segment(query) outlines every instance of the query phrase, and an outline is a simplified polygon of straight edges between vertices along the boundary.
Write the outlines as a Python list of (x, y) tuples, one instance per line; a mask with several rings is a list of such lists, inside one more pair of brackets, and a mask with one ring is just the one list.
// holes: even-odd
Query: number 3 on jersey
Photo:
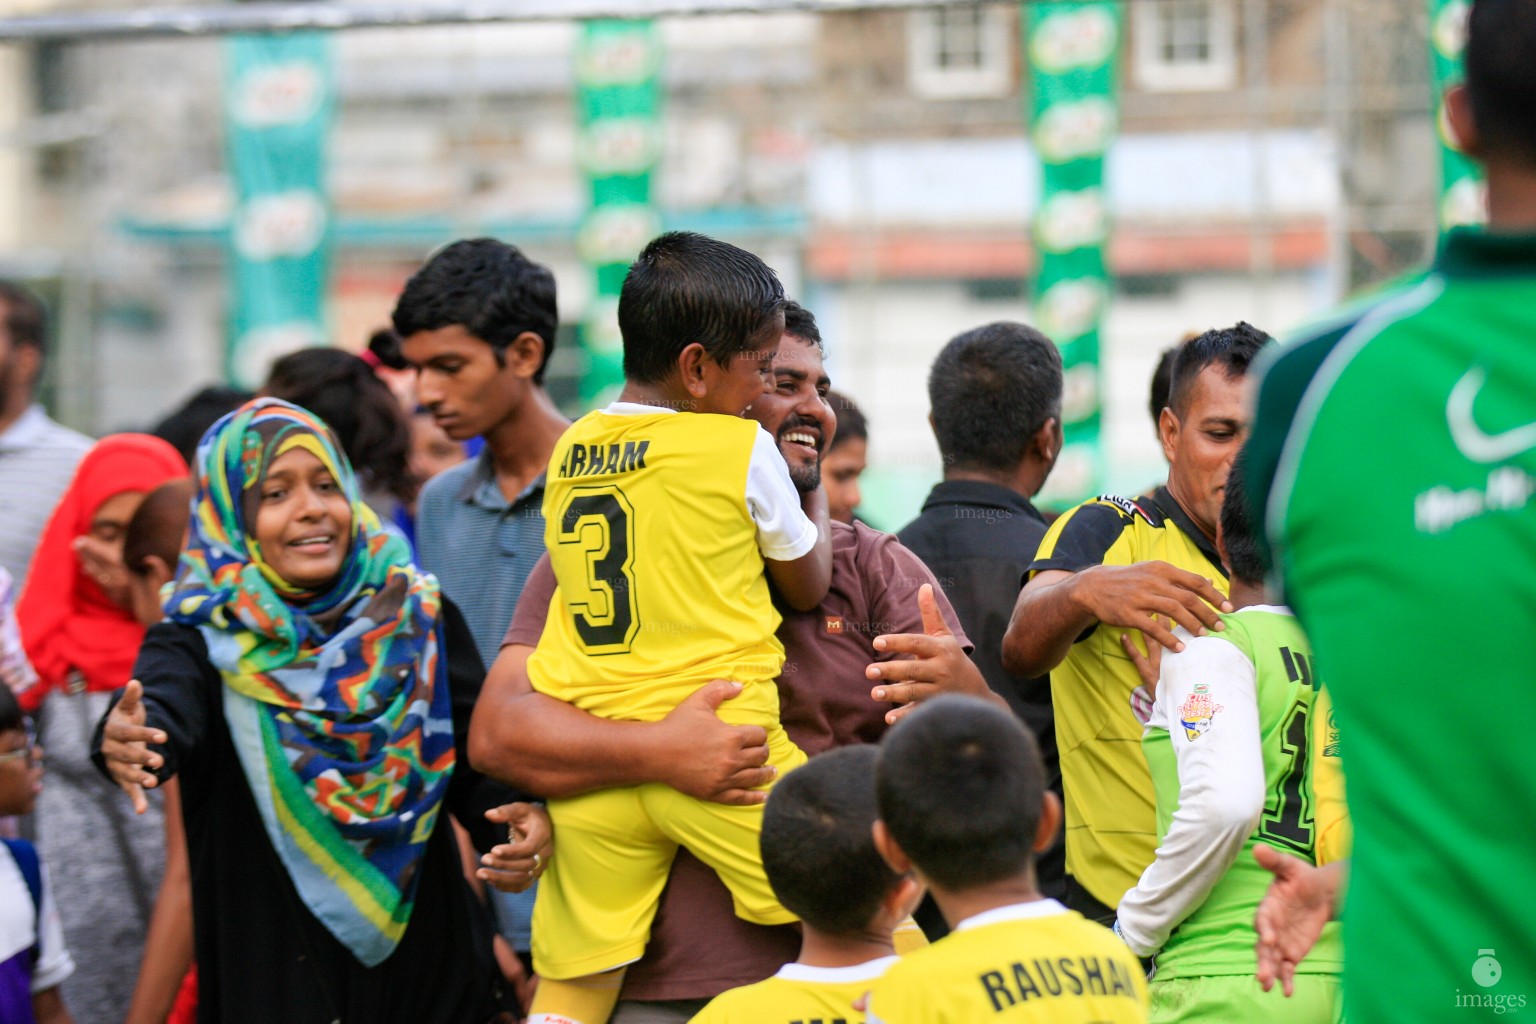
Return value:
[(573, 592), (564, 595), (567, 608), (573, 616), (577, 633), (586, 654), (597, 656), (629, 652), (639, 625), (633, 573), (634, 547), (633, 509), (620, 488), (611, 485), (575, 487), (559, 514), (557, 536), (560, 545), (574, 545), (586, 563), (585, 593)]

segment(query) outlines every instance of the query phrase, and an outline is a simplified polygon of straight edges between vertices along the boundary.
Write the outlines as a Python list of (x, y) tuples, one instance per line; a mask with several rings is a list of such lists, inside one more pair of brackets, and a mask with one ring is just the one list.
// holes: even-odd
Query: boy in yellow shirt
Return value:
[(859, 744), (822, 753), (775, 787), (766, 805), (761, 841), (764, 867), (776, 896), (802, 919), (803, 936), (800, 957), (766, 980), (722, 993), (693, 1018), (692, 1024), (790, 1024), (797, 1021), (856, 1021), (863, 1015), (853, 1007), (897, 959), (892, 936), (921, 898), (922, 889), (910, 874), (898, 875), (887, 866), (874, 846), (871, 827), (876, 817), (874, 778), (879, 749)]
[[(808, 611), (825, 597), (832, 572), (825, 492), (799, 495), (775, 440), (744, 413), (774, 382), (772, 361), (784, 329), (782, 285), (763, 261), (742, 249), (695, 233), (671, 232), (651, 241), (632, 265), (621, 290), (618, 313), (624, 348), (625, 385), (617, 401), (573, 423), (552, 452), (544, 492), (545, 540), (558, 586), (528, 672), (534, 689), (604, 718), (658, 721), (713, 678), (736, 680), (743, 690), (719, 710), (727, 722), (763, 728), (769, 763), (781, 775), (805, 761), (780, 724), (776, 683), (784, 659), (769, 579), (789, 606)], [(560, 849), (541, 879), (533, 920), (533, 957), (541, 982), (530, 1012), (529, 1024), (604, 1024), (617, 998), (623, 966), (641, 956), (675, 850), (681, 844), (716, 871), (731, 891), (737, 916), (764, 925), (794, 921), (769, 888), (757, 849), (763, 807), (713, 804), (654, 783), (597, 791), (548, 802)], [(812, 448), (832, 439), (805, 435)]]
[(900, 960), (875, 984), (868, 1003), (869, 1024), (924, 1024), (984, 1020), (1062, 1024), (1144, 1024), (1147, 1018), (1147, 983), (1137, 959), (1112, 932), (1037, 892), (1033, 856), (1049, 845), (1061, 820), (1060, 802), (1044, 786), (1043, 762), (1033, 737), (1010, 713), (974, 698), (945, 696), (929, 702), (898, 723), (884, 740), (877, 775), (879, 819), (874, 841), (892, 870), (912, 873), (928, 887), (953, 932), (945, 938)]

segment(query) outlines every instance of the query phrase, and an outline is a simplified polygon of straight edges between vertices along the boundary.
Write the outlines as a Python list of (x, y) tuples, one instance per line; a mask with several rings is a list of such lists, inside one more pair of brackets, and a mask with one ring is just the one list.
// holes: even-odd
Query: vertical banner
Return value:
[(579, 330), (585, 362), (579, 391), (587, 407), (607, 402), (622, 384), (622, 343), (617, 324), (617, 301), (628, 267), (647, 242), (660, 232), (660, 217), (652, 202), (652, 176), (661, 155), (660, 96), (661, 45), (658, 28), (650, 21), (591, 21), (583, 24), (576, 52), (577, 107), (579, 119), (578, 160), (588, 183), (590, 204), (577, 238), (578, 253), (588, 267), (593, 284), (592, 297)]
[(232, 36), (226, 45), (226, 111), (228, 157), (234, 197), (229, 236), (230, 300), (226, 369), (231, 382), (250, 389), (261, 384), (272, 356), (326, 341), (326, 307), (330, 210), (325, 185), (326, 146), (334, 105), (329, 36), (324, 33)]
[(1469, 0), (1428, 0), (1429, 14), (1432, 87), (1436, 108), (1436, 126), (1440, 147), (1442, 179), (1438, 215), (1441, 231), (1463, 225), (1484, 223), (1486, 219), (1486, 197), (1480, 169), (1460, 150), (1451, 130), (1444, 99), (1445, 90), (1464, 79), (1462, 55), (1466, 39), (1467, 20), (1471, 5)]
[(1061, 348), (1064, 367), (1063, 421), (1065, 446), (1043, 496), (1054, 503), (1074, 502), (1094, 495), (1102, 482), (1100, 350), (1100, 330), (1112, 290), (1104, 255), (1110, 228), (1104, 181), (1104, 156), (1117, 128), (1118, 65), (1123, 14), (1119, 1), (1023, 0), (1024, 50), (1030, 74), (1030, 135), (1042, 169), (1042, 191), (1032, 230), (1038, 261), (1034, 291), (1036, 325)]

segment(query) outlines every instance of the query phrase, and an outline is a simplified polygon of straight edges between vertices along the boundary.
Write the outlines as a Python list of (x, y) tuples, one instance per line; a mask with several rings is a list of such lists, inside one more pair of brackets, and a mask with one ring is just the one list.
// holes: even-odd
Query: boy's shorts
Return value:
[(1300, 974), (1295, 977), (1294, 994), (1287, 999), (1278, 983), (1266, 994), (1252, 974), (1155, 979), (1148, 986), (1150, 1001), (1149, 1024), (1307, 1024), (1340, 1024), (1343, 1020), (1342, 989), (1340, 976), (1327, 974)]
[[(691, 798), (659, 782), (640, 786), (601, 790), (547, 803), (555, 834), (555, 851), (541, 880), (533, 917), (533, 957), (538, 975), (556, 980), (585, 976), (621, 966), (640, 958), (678, 845), (684, 846), (718, 874), (731, 892), (736, 914), (745, 920), (768, 925), (791, 923), (796, 917), (780, 905), (767, 882), (758, 848), (764, 805), (730, 806)], [(776, 779), (807, 760), (777, 723), (768, 730), (769, 764), (779, 769)]]

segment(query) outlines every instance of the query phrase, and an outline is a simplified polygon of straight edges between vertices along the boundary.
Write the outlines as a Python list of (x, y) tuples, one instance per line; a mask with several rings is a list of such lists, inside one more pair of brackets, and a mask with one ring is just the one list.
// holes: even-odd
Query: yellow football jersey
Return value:
[[(1067, 871), (1100, 902), (1113, 909), (1152, 861), (1157, 844), (1155, 794), (1141, 746), (1142, 728), (1129, 707), (1130, 692), (1142, 683), (1136, 669), (1119, 644), (1123, 629), (1099, 625), (1073, 645), (1065, 660), (1051, 672), (1051, 687), (1066, 809), (1065, 834)], [(1075, 572), (1094, 565), (1127, 566), (1146, 561), (1163, 561), (1210, 579), (1224, 596), (1230, 587), (1213, 546), (1188, 518), (1164, 487), (1135, 500), (1100, 496), (1058, 517), (1042, 540), (1029, 572), (1059, 569)]]
[(1315, 805), (1314, 814), (1316, 833), (1316, 861), (1320, 865), (1349, 857), (1352, 849), (1352, 827), (1346, 805), (1344, 768), (1341, 756), (1339, 732), (1335, 723), (1330, 692), (1324, 684), (1314, 701), (1313, 734), (1313, 766), (1312, 777)]
[(936, 1024), (980, 1021), (1033, 1022), (1040, 1024), (1143, 1024), (1147, 1019), (1147, 984), (1140, 964), (1123, 942), (1107, 929), (1049, 899), (993, 909), (963, 921), (949, 936), (900, 960), (874, 985), (868, 1004), (869, 1024)]
[(606, 718), (660, 720), (699, 686), (717, 677), (743, 682), (744, 693), (722, 706), (722, 719), (766, 726), (779, 720), (775, 680), (783, 664), (783, 648), (774, 634), (781, 619), (771, 600), (755, 523), (746, 498), (748, 472), (759, 424), (741, 417), (661, 411), (650, 413), (591, 412), (572, 425), (556, 445), (547, 475), (543, 504), (547, 548), (558, 584), (538, 647), (527, 665), (535, 689)]
[(855, 1002), (865, 996), (874, 984), (899, 958), (891, 956), (848, 967), (838, 968), (813, 967), (795, 963), (785, 965), (777, 974), (761, 982), (727, 991), (712, 999), (690, 1024), (855, 1024), (865, 1020), (864, 1013), (853, 1008)]

